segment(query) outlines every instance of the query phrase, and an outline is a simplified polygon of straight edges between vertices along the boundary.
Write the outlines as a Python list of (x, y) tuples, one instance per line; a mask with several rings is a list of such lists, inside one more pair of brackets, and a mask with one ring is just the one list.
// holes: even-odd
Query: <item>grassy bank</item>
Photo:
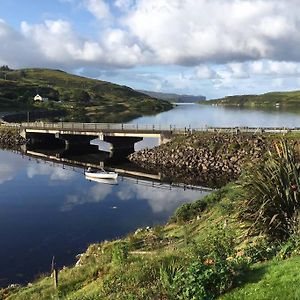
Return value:
[(217, 105), (231, 106), (248, 107), (290, 107), (298, 107), (300, 103), (300, 91), (294, 91), (290, 92), (275, 92), (267, 93), (259, 95), (242, 95), (228, 96), (223, 98), (206, 101), (204, 104)]
[(300, 289), (299, 285), (300, 281), (300, 275), (298, 271), (300, 266), (300, 256), (296, 256), (286, 260), (273, 260), (268, 262), (256, 264), (240, 278), (239, 286), (220, 298), (223, 300), (244, 300), (281, 299), (300, 299)]

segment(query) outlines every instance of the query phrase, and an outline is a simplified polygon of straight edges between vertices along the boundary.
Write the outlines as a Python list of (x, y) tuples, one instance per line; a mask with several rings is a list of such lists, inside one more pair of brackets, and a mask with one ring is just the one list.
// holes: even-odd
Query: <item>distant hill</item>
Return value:
[(172, 102), (186, 102), (186, 103), (190, 102), (195, 102), (202, 101), (206, 100), (206, 97), (201, 95), (197, 96), (191, 95), (183, 95), (172, 93), (166, 93), (147, 91), (141, 90), (138, 92), (141, 92), (145, 94), (155, 98)]
[[(33, 109), (64, 109), (67, 113), (67, 120), (102, 122), (124, 122), (143, 115), (153, 114), (173, 108), (169, 102), (157, 99), (134, 90), (128, 87), (119, 85), (104, 81), (87, 78), (70, 74), (60, 70), (42, 69), (29, 69), (11, 70), (6, 67), (0, 67), (0, 111), (32, 110)], [(40, 94), (44, 98), (49, 98), (48, 102), (35, 102), (33, 99), (36, 94)]]
[(207, 104), (217, 105), (232, 106), (256, 107), (260, 106), (265, 107), (291, 107), (300, 106), (300, 91), (292, 91), (290, 92), (272, 92), (259, 95), (242, 95), (228, 96), (223, 98), (211, 100), (204, 102)]

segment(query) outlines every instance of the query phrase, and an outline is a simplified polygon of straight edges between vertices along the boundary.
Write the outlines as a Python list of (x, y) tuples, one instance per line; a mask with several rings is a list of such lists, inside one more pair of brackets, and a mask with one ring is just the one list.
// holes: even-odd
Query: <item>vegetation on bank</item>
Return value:
[[(281, 108), (290, 107), (295, 107), (299, 106), (300, 102), (300, 91), (293, 91), (291, 92), (272, 92), (259, 95), (242, 95), (228, 96), (223, 98), (211, 100), (204, 102), (205, 104), (216, 105), (232, 106), (247, 107), (277, 107)], [(200, 103), (203, 104), (203, 102)]]
[[(0, 70), (0, 111), (14, 111), (40, 109), (54, 109), (65, 110), (67, 113), (67, 120), (99, 122), (124, 122), (142, 115), (153, 114), (170, 109), (172, 106), (169, 102), (156, 99), (127, 87), (103, 81), (72, 75), (59, 70), (41, 69), (28, 69), (12, 70), (7, 67), (2, 67)], [(50, 100), (43, 102), (35, 102), (33, 99), (37, 93)]]
[(297, 267), (300, 263), (300, 242), (298, 213), (300, 207), (299, 164), (295, 161), (296, 154), (285, 140), (277, 143), (261, 162), (260, 166), (249, 165), (237, 182), (230, 184), (194, 203), (184, 205), (176, 211), (167, 225), (146, 229), (141, 229), (120, 240), (91, 245), (79, 259), (76, 266), (65, 268), (59, 272), (58, 289), (53, 288), (53, 277), (43, 276), (35, 282), (24, 287), (14, 286), (1, 290), (0, 299), (82, 299), (215, 299), (221, 295), (221, 299), (288, 299), (298, 299), (300, 291)]

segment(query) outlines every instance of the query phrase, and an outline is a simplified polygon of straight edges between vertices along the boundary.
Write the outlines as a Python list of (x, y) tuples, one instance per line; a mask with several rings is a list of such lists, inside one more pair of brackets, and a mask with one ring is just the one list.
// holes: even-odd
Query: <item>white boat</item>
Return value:
[(90, 181), (94, 181), (95, 182), (104, 184), (117, 185), (118, 183), (117, 179), (107, 179), (99, 178), (91, 177), (86, 175), (85, 178)]
[(107, 179), (112, 179), (116, 180), (118, 176), (118, 173), (114, 172), (108, 172), (103, 169), (101, 170), (93, 170), (89, 168), (88, 169), (85, 173), (85, 176), (90, 178)]

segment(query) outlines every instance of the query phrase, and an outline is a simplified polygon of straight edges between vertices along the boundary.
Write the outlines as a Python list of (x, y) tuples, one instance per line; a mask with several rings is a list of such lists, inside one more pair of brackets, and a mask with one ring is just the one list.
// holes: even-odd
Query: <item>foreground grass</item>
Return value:
[(300, 257), (296, 256), (285, 261), (273, 261), (256, 265), (241, 278), (241, 286), (219, 298), (222, 300), (256, 300), (271, 299), (276, 300), (287, 299), (291, 300), (300, 299), (300, 275), (299, 271), (300, 265)]

